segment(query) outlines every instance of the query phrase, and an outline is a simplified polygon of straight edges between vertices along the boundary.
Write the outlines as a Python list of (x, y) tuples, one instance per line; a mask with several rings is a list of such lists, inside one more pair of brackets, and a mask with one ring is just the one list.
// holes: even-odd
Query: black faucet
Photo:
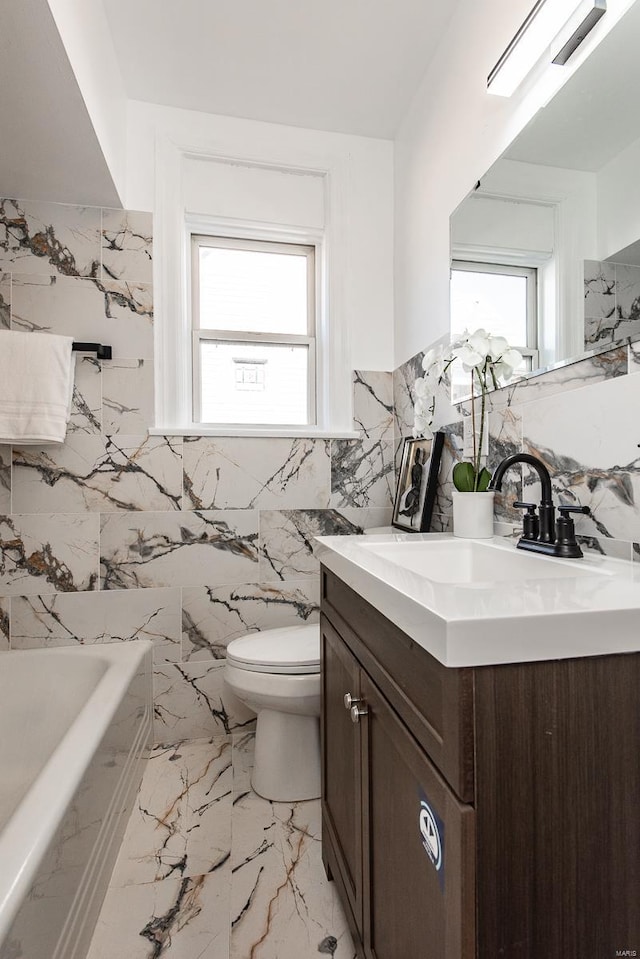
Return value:
[(488, 486), (489, 490), (501, 490), (504, 474), (512, 466), (518, 463), (526, 463), (535, 469), (538, 474), (542, 489), (541, 501), (539, 505), (539, 518), (536, 514), (535, 504), (516, 501), (513, 505), (528, 510), (523, 523), (523, 535), (517, 544), (518, 548), (566, 558), (580, 558), (583, 554), (575, 538), (575, 530), (573, 521), (568, 514), (572, 512), (589, 514), (589, 507), (559, 506), (561, 516), (556, 525), (550, 474), (543, 462), (535, 456), (525, 453), (516, 453), (506, 458), (498, 465)]

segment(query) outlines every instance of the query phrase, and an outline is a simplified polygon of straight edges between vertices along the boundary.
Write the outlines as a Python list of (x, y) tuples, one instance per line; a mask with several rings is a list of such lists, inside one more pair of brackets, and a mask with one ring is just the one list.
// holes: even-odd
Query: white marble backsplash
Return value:
[[(634, 436), (627, 426), (640, 401), (640, 351), (629, 343), (513, 384), (489, 395), (488, 410), (489, 451), (486, 465), (493, 470), (504, 457), (524, 450), (540, 457), (550, 469), (557, 501), (590, 507), (591, 516), (577, 518), (576, 525), (584, 549), (628, 559), (640, 557), (640, 517), (638, 476), (640, 435)], [(445, 386), (437, 398), (435, 425), (446, 433), (432, 531), (451, 530), (451, 498), (453, 465), (464, 458), (462, 450), (463, 419), (470, 414), (469, 402), (451, 410)], [(502, 494), (496, 494), (496, 520), (508, 524), (507, 529), (522, 525), (522, 514), (511, 505), (516, 499), (539, 500), (536, 476), (530, 469), (517, 466), (505, 475)], [(423, 354), (419, 353), (394, 372), (396, 444), (399, 450), (402, 439), (411, 435), (413, 414), (409, 389)], [(599, 281), (591, 293), (593, 312), (615, 310), (615, 271), (611, 273), (612, 286)], [(630, 296), (628, 284), (624, 289), (625, 304)]]

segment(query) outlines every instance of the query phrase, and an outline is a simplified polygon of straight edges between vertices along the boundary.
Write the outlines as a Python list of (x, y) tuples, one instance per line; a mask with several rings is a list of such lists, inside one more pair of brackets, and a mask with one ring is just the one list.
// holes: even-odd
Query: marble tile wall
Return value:
[(161, 742), (228, 734), (252, 719), (224, 690), (221, 670), (228, 641), (251, 630), (316, 621), (319, 611), (319, 568), (314, 554), (313, 535), (361, 532), (390, 522), (394, 483), (392, 373), (354, 372), (354, 439), (281, 439), (148, 436), (153, 420), (153, 343), (152, 226), (150, 214), (0, 199), (0, 329), (61, 333), (112, 345), (112, 361), (78, 356), (71, 422), (64, 445), (41, 447), (0, 446), (0, 649), (151, 638), (155, 647), (156, 739)]
[[(640, 434), (636, 436), (631, 425), (640, 401), (640, 356), (634, 346), (621, 346), (506, 387), (490, 395), (488, 418), (489, 446), (487, 465), (493, 469), (505, 456), (525, 450), (541, 458), (550, 469), (556, 501), (589, 507), (592, 515), (576, 518), (576, 527), (584, 548), (629, 560), (640, 559), (640, 453)], [(452, 467), (462, 458), (463, 419), (471, 411), (468, 403), (451, 410), (446, 387), (437, 398), (435, 424), (446, 433), (437, 501), (431, 530), (451, 530)], [(502, 494), (496, 494), (496, 520), (508, 524), (503, 531), (511, 530), (514, 524), (521, 525), (521, 514), (510, 505), (516, 498), (539, 500), (535, 474), (527, 469), (514, 468), (506, 475)], [(413, 422), (410, 389), (422, 352), (394, 372), (395, 428), (396, 445), (410, 434)]]
[(584, 284), (585, 350), (591, 350), (621, 341), (628, 337), (637, 338), (640, 334), (640, 266), (610, 262), (585, 261), (584, 276)]

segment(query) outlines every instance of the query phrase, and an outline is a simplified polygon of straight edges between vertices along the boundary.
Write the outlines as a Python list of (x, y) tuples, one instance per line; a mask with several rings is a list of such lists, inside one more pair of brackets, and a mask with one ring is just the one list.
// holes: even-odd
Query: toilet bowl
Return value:
[(251, 782), (255, 792), (264, 798), (275, 801), (292, 801), (314, 799), (320, 797), (320, 744), (319, 727), (320, 705), (320, 630), (317, 624), (269, 630), (253, 633), (234, 640), (228, 645), (225, 681), (237, 698), (257, 714), (255, 756)]

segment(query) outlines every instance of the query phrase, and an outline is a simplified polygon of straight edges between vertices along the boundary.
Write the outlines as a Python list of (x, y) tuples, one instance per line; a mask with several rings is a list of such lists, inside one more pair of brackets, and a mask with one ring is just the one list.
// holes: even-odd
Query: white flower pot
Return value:
[(494, 537), (494, 491), (478, 492), (461, 492), (453, 490), (453, 530), (454, 536), (474, 539), (484, 539)]

